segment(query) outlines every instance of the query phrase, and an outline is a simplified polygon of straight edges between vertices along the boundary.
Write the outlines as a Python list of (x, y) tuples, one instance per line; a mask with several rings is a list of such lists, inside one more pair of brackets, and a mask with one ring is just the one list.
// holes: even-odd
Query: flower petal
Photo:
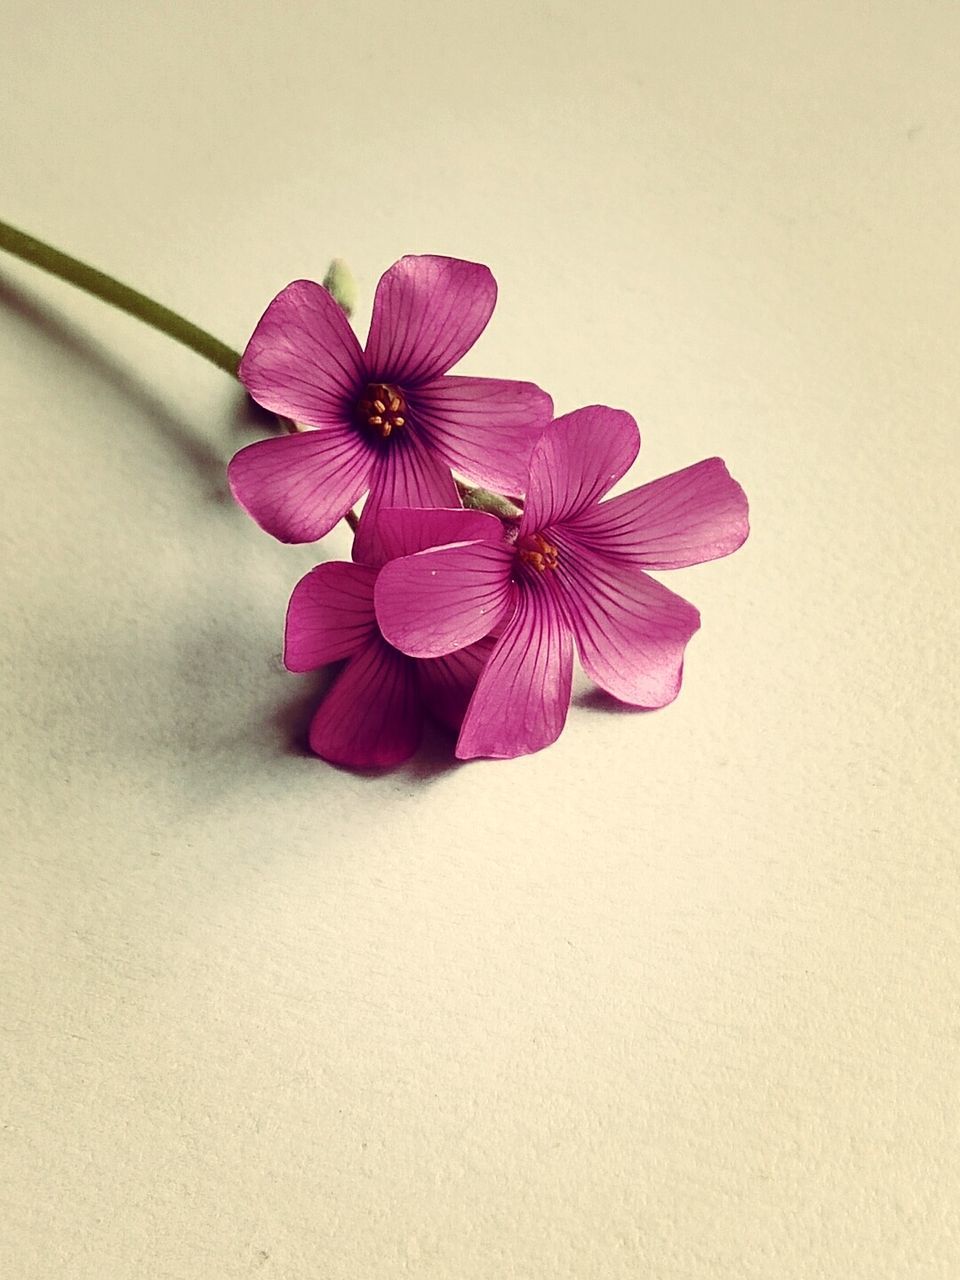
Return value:
[(377, 523), (378, 542), (384, 563), (393, 559), (410, 555), (419, 551), (452, 543), (483, 540), (498, 541), (503, 537), (503, 526), (496, 517), (488, 513), (460, 508), (381, 508)]
[(425, 255), (403, 257), (382, 276), (376, 292), (365, 357), (371, 378), (410, 385), (443, 374), (469, 350), (485, 327), (493, 311), (497, 294), (495, 281), (487, 266), (451, 258)]
[(352, 427), (330, 426), (262, 440), (241, 449), (228, 465), (228, 480), (235, 499), (264, 530), (285, 543), (313, 542), (326, 534), (367, 489), (374, 456), (370, 448)]
[(409, 394), (409, 406), (419, 427), (450, 466), (472, 480), (512, 494), (524, 493), (534, 446), (552, 416), (552, 400), (548, 394), (532, 383), (496, 379), (446, 376), (419, 386)]
[(423, 719), (414, 664), (391, 648), (378, 636), (366, 644), (350, 659), (322, 701), (311, 724), (309, 745), (316, 754), (333, 763), (355, 768), (384, 768), (400, 764), (416, 751), (421, 737)]
[(557, 574), (584, 669), (600, 687), (627, 704), (650, 709), (668, 704), (679, 694), (685, 645), (701, 624), (697, 609), (635, 567), (612, 562), (576, 542), (564, 528)]
[(710, 458), (611, 499), (567, 522), (579, 541), (611, 558), (652, 569), (672, 569), (701, 563), (730, 554), (744, 542), (749, 531), (747, 498), (739, 484), (730, 476), (721, 458)]
[(239, 378), (254, 399), (269, 410), (306, 424), (320, 426), (348, 418), (366, 378), (361, 347), (340, 307), (320, 284), (302, 279), (287, 286), (268, 306), (248, 343), (239, 367)]
[(533, 454), (525, 508), (520, 533), (534, 533), (561, 520), (567, 520), (592, 506), (626, 473), (638, 454), (640, 442), (636, 422), (627, 412), (602, 406), (588, 406), (559, 418), (543, 432)]
[(551, 590), (531, 588), (520, 593), (517, 611), (497, 641), (466, 712), (455, 753), (460, 760), (477, 757), (511, 758), (536, 751), (555, 741), (563, 728), (570, 700), (572, 681), (573, 639)]
[(440, 658), (418, 660), (417, 669), (423, 698), (433, 715), (456, 733), (460, 729), (466, 708), (472, 695), (479, 676), (493, 648), (493, 639), (485, 638), (475, 644)]
[(370, 492), (362, 510), (353, 551), (354, 559), (364, 563), (382, 563), (384, 556), (377, 530), (380, 509), (397, 507), (412, 508), (457, 508), (461, 506), (459, 495), (449, 469), (430, 448), (409, 431), (397, 439), (385, 442), (378, 448), (370, 482)]
[(289, 671), (307, 672), (352, 655), (377, 631), (373, 600), (376, 569), (345, 562), (332, 562), (315, 566), (294, 588), (286, 613), (284, 652), (284, 663)]
[(478, 641), (500, 623), (512, 606), (515, 590), (511, 578), (515, 550), (505, 542), (484, 541), (449, 545), (391, 561), (380, 571), (375, 588), (376, 618), (385, 637), (399, 649), (416, 657), (439, 657)]

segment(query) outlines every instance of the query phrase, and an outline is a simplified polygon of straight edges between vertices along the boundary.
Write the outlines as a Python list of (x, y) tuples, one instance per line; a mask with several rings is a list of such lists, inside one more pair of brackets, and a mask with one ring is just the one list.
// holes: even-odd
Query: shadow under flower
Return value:
[(443, 726), (428, 719), (425, 728), (422, 742), (418, 751), (399, 771), (402, 775), (411, 780), (419, 782), (428, 782), (457, 771), (466, 766), (469, 762), (457, 759), (454, 754), (456, 739), (453, 733)]
[(629, 705), (620, 701), (598, 687), (593, 686), (575, 695), (572, 700), (572, 705), (578, 708), (608, 714), (613, 713), (633, 716), (650, 714), (660, 708), (643, 708)]
[(238, 403), (237, 408), (231, 427), (231, 434), (240, 439), (245, 444), (269, 435), (281, 434), (282, 430), (280, 422), (276, 414), (262, 407), (244, 391)]
[(309, 745), (309, 731), (314, 714), (337, 674), (342, 664), (335, 664), (310, 674), (296, 677), (297, 683), (294, 695), (278, 708), (271, 717), (272, 728), (278, 733), (283, 754), (316, 759)]

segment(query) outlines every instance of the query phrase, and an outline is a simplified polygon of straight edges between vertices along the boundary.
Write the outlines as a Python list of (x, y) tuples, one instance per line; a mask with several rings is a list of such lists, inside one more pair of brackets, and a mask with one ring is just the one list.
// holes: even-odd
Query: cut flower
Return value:
[(478, 482), (513, 493), (520, 492), (534, 444), (552, 412), (551, 398), (533, 383), (447, 375), (447, 371), (473, 346), (493, 312), (497, 290), (493, 276), (484, 265), (438, 256), (406, 256), (386, 271), (377, 288), (366, 349), (362, 349), (341, 308), (321, 285), (303, 279), (292, 283), (271, 302), (249, 341), (238, 374), (252, 397), (264, 407), (312, 429), (259, 441), (238, 451), (227, 468), (234, 497), (262, 528), (284, 542), (310, 542), (324, 536), (368, 490), (357, 535), (362, 555), (372, 546), (377, 515), (381, 507), (457, 507), (459, 499), (451, 468)]
[(381, 565), (394, 556), (403, 556), (434, 544), (487, 538), (498, 531), (498, 520), (481, 512), (435, 509), (418, 511), (384, 510), (380, 515), (365, 563), (330, 562), (315, 567), (296, 585), (287, 609), (283, 663), (293, 672), (308, 672), (340, 660), (347, 660), (320, 703), (308, 732), (311, 750), (329, 762), (354, 768), (383, 768), (400, 764), (417, 750), (427, 713), (456, 733), (492, 643), (481, 639), (459, 652), (421, 661), (403, 655), (385, 641), (375, 621), (374, 588)]
[(424, 659), (455, 651), (493, 632), (498, 636), (467, 709), (456, 749), (458, 757), (513, 757), (538, 750), (557, 739), (570, 702), (574, 644), (587, 673), (602, 688), (624, 703), (646, 708), (664, 706), (679, 693), (685, 645), (700, 625), (697, 609), (650, 577), (644, 570), (678, 568), (725, 556), (741, 545), (749, 532), (746, 496), (719, 458), (711, 458), (603, 502), (599, 501), (633, 464), (641, 444), (636, 423), (630, 414), (598, 405), (572, 412), (546, 428), (534, 450), (522, 518), (508, 536), (501, 530), (493, 537), (429, 549), (393, 561), (382, 570), (375, 588), (376, 614), (384, 636), (401, 651)]

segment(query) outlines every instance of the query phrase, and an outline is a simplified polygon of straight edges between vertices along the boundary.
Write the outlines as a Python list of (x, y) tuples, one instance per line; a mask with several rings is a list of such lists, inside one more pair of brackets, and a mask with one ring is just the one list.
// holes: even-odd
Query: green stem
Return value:
[(106, 274), (19, 230), (0, 220), (0, 248), (134, 316), (185, 345), (231, 375), (236, 377), (241, 355), (229, 346), (168, 308)]

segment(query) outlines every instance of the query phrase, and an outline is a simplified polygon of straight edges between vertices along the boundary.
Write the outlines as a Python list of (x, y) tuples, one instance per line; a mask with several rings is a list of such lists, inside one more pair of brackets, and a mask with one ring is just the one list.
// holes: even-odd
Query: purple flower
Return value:
[(519, 493), (533, 448), (553, 409), (549, 395), (526, 382), (443, 375), (473, 346), (492, 314), (498, 289), (486, 266), (439, 256), (406, 256), (390, 268), (378, 284), (366, 347), (363, 351), (340, 307), (323, 286), (303, 279), (290, 284), (268, 306), (246, 348), (238, 374), (252, 397), (266, 408), (315, 429), (260, 441), (237, 452), (227, 472), (235, 498), (263, 529), (284, 542), (310, 542), (324, 536), (369, 489), (356, 538), (365, 554), (380, 507), (455, 507), (461, 505), (450, 468), (482, 484)]
[(404, 653), (431, 658), (463, 647), (491, 632), (499, 635), (467, 709), (456, 750), (457, 757), (515, 757), (553, 743), (562, 729), (570, 701), (574, 642), (585, 670), (599, 686), (623, 702), (645, 708), (665, 706), (680, 692), (684, 646), (700, 625), (697, 609), (643, 572), (692, 565), (732, 553), (748, 536), (746, 496), (718, 458), (708, 459), (604, 502), (599, 501), (633, 464), (640, 447), (636, 422), (626, 413), (597, 405), (568, 414), (546, 429), (533, 453), (525, 508), (514, 537), (497, 536), (430, 549), (394, 561), (382, 570), (375, 591), (376, 614), (384, 635)]
[(466, 646), (462, 651), (427, 660), (417, 660), (401, 654), (384, 640), (375, 620), (374, 588), (381, 565), (394, 556), (404, 556), (435, 544), (488, 538), (498, 533), (499, 521), (481, 512), (433, 509), (413, 511), (387, 510), (380, 514), (366, 563), (329, 562), (315, 567), (295, 587), (287, 610), (283, 663), (292, 672), (308, 672), (344, 658), (346, 662), (321, 702), (310, 727), (310, 749), (330, 762), (355, 768), (381, 768), (400, 764), (416, 751), (427, 711), (456, 733), (492, 642), (484, 640)]

